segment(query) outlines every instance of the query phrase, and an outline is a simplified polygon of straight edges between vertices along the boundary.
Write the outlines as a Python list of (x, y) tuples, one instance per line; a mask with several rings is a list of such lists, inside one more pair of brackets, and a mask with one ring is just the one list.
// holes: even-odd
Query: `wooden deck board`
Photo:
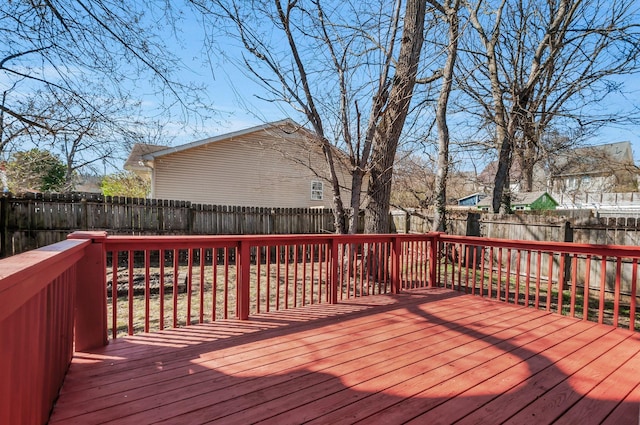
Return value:
[[(357, 390), (363, 401), (358, 403), (351, 403), (333, 414), (322, 416), (322, 420), (332, 423), (350, 422), (364, 414), (382, 409), (386, 403), (391, 401), (385, 394), (392, 393), (413, 396), (421, 391), (425, 385), (435, 385), (439, 381), (447, 381), (446, 375), (462, 372), (464, 366), (452, 364), (450, 360), (461, 358), (457, 353), (467, 353), (470, 357), (491, 348), (474, 339), (463, 341), (451, 339), (456, 343), (447, 345), (435, 343), (434, 347), (438, 350), (420, 349), (421, 359), (414, 359), (413, 364), (391, 369), (387, 374), (350, 386), (350, 390)], [(310, 405), (299, 408), (301, 414), (320, 416), (324, 412), (340, 407), (345, 403), (346, 398), (337, 393), (334, 399), (326, 400), (311, 403), (318, 406), (312, 410)], [(510, 332), (517, 332), (516, 328), (504, 329), (506, 322), (502, 322), (501, 326), (493, 329), (495, 335)], [(524, 322), (532, 318), (520, 311), (517, 320)], [(271, 423), (283, 423), (283, 417), (274, 417)], [(488, 333), (492, 333), (491, 326), (487, 324), (486, 329)], [(430, 380), (424, 380), (423, 375), (429, 373)], [(288, 411), (286, 417), (297, 416)]]
[[(240, 346), (229, 356), (219, 355), (215, 361), (218, 368), (235, 364), (244, 368), (236, 372), (257, 367), (252, 363), (248, 361), (252, 358), (260, 360), (268, 359), (269, 363), (265, 366), (272, 371), (276, 370), (275, 364), (282, 359), (287, 362), (291, 358), (300, 360), (300, 354), (307, 351), (306, 356), (312, 356), (314, 352), (309, 352), (308, 343), (314, 343), (314, 350), (322, 349), (328, 350), (331, 345), (337, 345), (341, 341), (340, 337), (331, 337), (337, 333), (319, 333), (315, 331), (305, 339), (305, 345), (294, 351), (285, 349), (284, 345), (291, 345), (293, 339), (284, 342), (271, 344), (267, 346), (263, 344), (250, 344), (248, 349), (244, 346)], [(182, 388), (173, 378), (185, 378), (184, 381), (192, 385), (198, 384), (198, 380), (195, 374), (186, 374), (181, 370), (171, 369), (168, 364), (163, 364), (163, 381), (159, 381), (155, 374), (143, 376), (140, 370), (131, 372), (136, 376), (135, 387), (130, 383), (117, 381), (113, 384), (102, 384), (98, 387), (83, 389), (80, 393), (82, 398), (79, 403), (83, 405), (86, 400), (99, 398), (109, 394), (119, 394), (120, 388), (113, 389), (113, 385), (120, 386), (124, 385), (131, 389), (143, 387), (148, 384), (156, 384), (153, 392), (158, 393), (158, 384), (168, 383), (169, 389)], [(402, 340), (396, 337), (401, 336), (390, 327), (383, 328), (377, 331), (373, 330), (369, 334), (389, 340), (396, 344), (403, 344)], [(365, 347), (367, 350), (367, 345), (355, 340), (357, 333), (351, 332), (355, 328), (344, 326), (348, 329), (340, 329), (347, 334), (341, 338), (347, 341), (351, 341), (358, 348)], [(409, 320), (401, 320), (395, 326), (405, 328), (404, 333), (408, 332)], [(367, 330), (380, 321), (379, 320), (363, 324)], [(345, 347), (339, 347), (335, 353), (346, 352)], [(414, 330), (424, 328), (424, 324), (414, 325)], [(322, 335), (325, 341), (324, 345), (320, 343), (319, 335)], [(333, 352), (325, 351), (324, 355), (333, 355)], [(291, 363), (283, 363), (290, 369)], [(104, 398), (100, 398), (100, 403), (104, 402)], [(263, 374), (259, 369), (256, 373)], [(126, 377), (126, 373), (119, 375)]]
[[(586, 364), (582, 363), (581, 368), (531, 403), (507, 421), (508, 424), (529, 424), (548, 423), (554, 421), (573, 405), (581, 399), (615, 370), (624, 364), (629, 357), (637, 353), (639, 347), (626, 345), (623, 339), (618, 344), (608, 349), (606, 357), (601, 356)], [(600, 407), (606, 407), (605, 403), (600, 403)], [(564, 369), (564, 373), (568, 374), (569, 370)]]
[[(588, 420), (595, 421), (604, 421), (609, 413), (621, 406), (625, 404), (632, 405), (636, 402), (640, 401), (639, 394), (635, 394), (635, 400), (623, 401), (629, 396), (634, 397), (632, 393), (638, 385), (638, 380), (637, 376), (640, 369), (640, 353), (637, 353), (621, 366), (615, 369), (612, 374), (600, 382), (579, 401), (572, 406), (570, 415), (565, 415), (556, 422), (562, 424), (571, 424), (570, 417), (574, 422), (583, 423)], [(619, 420), (614, 423), (630, 423)], [(633, 345), (629, 348), (633, 349)]]
[(563, 318), (533, 330), (530, 334), (530, 340), (518, 340), (521, 346), (498, 357), (487, 364), (473, 369), (466, 375), (461, 376), (460, 384), (452, 387), (458, 387), (461, 391), (434, 408), (415, 418), (414, 423), (419, 423), (425, 420), (435, 424), (445, 424), (452, 423), (463, 418), (504, 394), (508, 394), (513, 388), (520, 384), (536, 371), (545, 366), (546, 362), (536, 359), (536, 353), (550, 349), (558, 339), (570, 339), (579, 331), (575, 323), (568, 325)]
[[(417, 422), (429, 419), (426, 423), (439, 418), (439, 414), (432, 415), (427, 413), (432, 409), (445, 402), (473, 385), (474, 380), (473, 372), (482, 370), (493, 364), (508, 364), (508, 357), (503, 359), (505, 352), (496, 347), (497, 351), (491, 347), (466, 356), (455, 356), (440, 373), (449, 373), (439, 380), (433, 379), (431, 374), (426, 382), (430, 387), (390, 407), (375, 413), (376, 418), (393, 423), (399, 423), (410, 420), (423, 412), (422, 416)], [(521, 368), (515, 368), (511, 371), (510, 376), (523, 379), (528, 375), (528, 371)], [(372, 412), (358, 412), (354, 405), (352, 415), (372, 414)], [(487, 389), (487, 394), (496, 394), (496, 386)], [(566, 338), (570, 337), (570, 331), (562, 329), (565, 334), (557, 336)], [(515, 344), (507, 349), (507, 354), (517, 348)], [(544, 336), (544, 332), (550, 329), (542, 329), (538, 336)], [(469, 400), (473, 400), (473, 397), (460, 399), (465, 403)], [(382, 398), (384, 394), (380, 395), (374, 398)], [(372, 402), (372, 407), (379, 403)], [(451, 421), (446, 421), (442, 423), (451, 423)], [(456, 413), (456, 411), (447, 413)]]
[(313, 306), (259, 315), (246, 322), (231, 320), (124, 338), (91, 353), (77, 353), (51, 417), (50, 424), (87, 424), (206, 423), (243, 424), (260, 422), (273, 424), (382, 422), (389, 423), (501, 423), (507, 421), (514, 423), (601, 423), (637, 419), (640, 393), (640, 337), (628, 331), (440, 289), (414, 291), (395, 296), (372, 296), (331, 306)]
[[(587, 328), (581, 331), (573, 329), (578, 334), (560, 341), (556, 340), (554, 345), (545, 350), (536, 351), (532, 350), (532, 356), (526, 360), (528, 372), (519, 383), (507, 391), (500, 393), (494, 399), (461, 420), (460, 424), (481, 424), (489, 417), (499, 423), (506, 421), (565, 378), (567, 373), (574, 370), (598, 357), (606, 354), (607, 350), (625, 338), (626, 335), (620, 335), (611, 328), (605, 329), (601, 326), (583, 323)], [(606, 340), (600, 337), (614, 333)]]
[[(430, 350), (420, 349), (421, 346), (430, 346), (433, 350), (439, 348), (439, 352), (443, 352), (451, 347), (439, 347), (441, 341), (447, 342), (445, 335), (437, 334), (436, 341), (431, 342), (425, 339), (413, 344), (405, 344), (415, 352), (408, 356), (394, 358), (394, 362), (382, 364), (376, 356), (376, 352), (371, 350), (371, 345), (364, 347), (362, 355), (356, 355), (351, 351), (343, 349), (339, 351), (349, 356), (349, 360), (325, 352), (326, 359), (313, 363), (313, 374), (308, 377), (299, 377), (283, 385), (270, 388), (269, 395), (274, 401), (267, 401), (261, 393), (248, 392), (241, 397), (211, 406), (206, 405), (192, 413), (185, 413), (182, 418), (171, 417), (173, 422), (184, 423), (197, 422), (205, 418), (224, 418), (224, 423), (232, 423), (237, 419), (239, 423), (246, 423), (261, 418), (265, 409), (273, 413), (290, 409), (292, 404), (302, 403), (306, 400), (323, 399), (327, 394), (331, 394), (344, 388), (344, 382), (349, 381), (357, 383), (361, 380), (389, 379), (387, 375), (391, 373), (396, 374), (403, 369), (402, 365), (409, 364), (415, 367), (420, 364), (415, 357), (415, 353), (424, 355)], [(447, 343), (453, 347), (461, 346), (462, 342), (451, 339)], [(427, 338), (434, 339), (432, 333), (421, 329)], [(246, 407), (248, 401), (257, 407), (250, 411)], [(335, 376), (341, 378), (339, 383), (329, 378)], [(378, 352), (381, 357), (386, 355), (385, 349)], [(210, 403), (210, 397), (206, 397), (203, 402)], [(476, 341), (472, 338), (467, 338), (467, 343)], [(238, 413), (234, 418), (228, 415), (234, 412)], [(306, 388), (312, 388), (312, 391), (299, 391)], [(176, 415), (176, 411), (165, 409), (170, 411), (171, 415)], [(295, 422), (305, 418), (295, 418)], [(371, 364), (364, 368), (367, 361)], [(423, 322), (420, 328), (425, 327)], [(295, 386), (302, 385), (301, 389)], [(380, 379), (377, 375), (383, 375)], [(388, 334), (393, 335), (392, 331)]]

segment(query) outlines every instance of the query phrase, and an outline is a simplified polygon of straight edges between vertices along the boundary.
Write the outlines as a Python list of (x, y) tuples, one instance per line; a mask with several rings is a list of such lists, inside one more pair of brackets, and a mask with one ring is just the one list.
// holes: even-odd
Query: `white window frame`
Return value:
[(310, 196), (311, 196), (311, 200), (316, 201), (322, 201), (324, 197), (323, 195), (324, 183), (324, 182), (317, 180), (312, 180), (311, 183), (310, 187), (311, 191)]

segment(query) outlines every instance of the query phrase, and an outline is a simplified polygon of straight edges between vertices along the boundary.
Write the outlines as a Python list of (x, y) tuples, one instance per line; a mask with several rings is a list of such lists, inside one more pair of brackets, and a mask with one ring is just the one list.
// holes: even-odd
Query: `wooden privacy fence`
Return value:
[(333, 215), (331, 209), (315, 208), (279, 208), (203, 205), (182, 201), (113, 197), (107, 197), (95, 194), (26, 194), (18, 197), (9, 195), (0, 198), (0, 257), (6, 257), (64, 240), (69, 233), (76, 231), (109, 230), (109, 234), (150, 235), (201, 235), (246, 234), (289, 234), (334, 233)]
[[(451, 211), (447, 218), (447, 234), (461, 236), (475, 236), (499, 239), (563, 242), (574, 242), (590, 244), (640, 246), (640, 217), (596, 217), (580, 215), (574, 216), (572, 211), (557, 211), (545, 214), (529, 213), (507, 214), (496, 214), (467, 211)], [(392, 214), (395, 230), (399, 233), (426, 233), (431, 231), (432, 217), (429, 212), (420, 211), (410, 212), (397, 211)]]

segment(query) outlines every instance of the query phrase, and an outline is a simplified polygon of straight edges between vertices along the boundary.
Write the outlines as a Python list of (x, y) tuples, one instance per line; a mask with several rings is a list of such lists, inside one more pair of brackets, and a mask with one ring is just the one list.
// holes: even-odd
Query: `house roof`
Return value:
[(124, 169), (129, 171), (142, 170), (147, 170), (147, 169), (142, 162), (145, 155), (146, 155), (165, 150), (169, 147), (165, 146), (151, 144), (137, 143), (133, 147), (124, 165)]
[(161, 150), (157, 150), (147, 153), (140, 158), (143, 160), (153, 160), (156, 158), (175, 153), (198, 147), (242, 136), (256, 132), (274, 128), (279, 128), (287, 126), (291, 126), (301, 130), (305, 128), (290, 119), (285, 119), (279, 121), (267, 123), (245, 129), (208, 138), (173, 147), (165, 147)]
[[(511, 206), (520, 205), (529, 205), (533, 203), (540, 198), (546, 194), (548, 196), (557, 204), (559, 203), (545, 191), (537, 191), (533, 192), (517, 192), (511, 194)], [(477, 205), (479, 207), (491, 207), (492, 203), (492, 197), (487, 197), (479, 202)]]
[(546, 195), (550, 197), (553, 201), (557, 203), (554, 198), (545, 191), (537, 191), (535, 192), (523, 192), (513, 193), (511, 196), (511, 201), (512, 205), (529, 205), (533, 203), (542, 197)]
[(589, 175), (607, 173), (611, 173), (616, 170), (634, 165), (632, 149), (629, 141), (618, 142), (600, 145), (577, 148), (557, 155), (552, 164), (554, 176)]
[(486, 197), (486, 194), (482, 192), (474, 192), (476, 193), (469, 194), (467, 195), (457, 199), (458, 202), (477, 196)]

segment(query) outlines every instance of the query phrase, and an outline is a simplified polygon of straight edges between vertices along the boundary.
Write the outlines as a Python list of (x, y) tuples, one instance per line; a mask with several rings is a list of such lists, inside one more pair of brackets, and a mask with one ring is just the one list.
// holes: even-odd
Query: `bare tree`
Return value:
[[(179, 104), (186, 115), (197, 109), (206, 115), (206, 105), (199, 103), (198, 90), (174, 76), (185, 67), (170, 53), (164, 41), (178, 19), (168, 2), (151, 0), (111, 2), (100, 0), (88, 2), (84, 0), (49, 0), (35, 3), (28, 0), (14, 0), (0, 3), (0, 91), (3, 95), (0, 105), (0, 155), (10, 139), (38, 133), (35, 141), (45, 139), (43, 143), (50, 143), (53, 136), (57, 140), (86, 139), (86, 134), (96, 130), (95, 122), (110, 123), (111, 130), (123, 129), (122, 120), (138, 113), (137, 103), (130, 101), (129, 95), (137, 89), (141, 81), (148, 81), (162, 103), (152, 114), (162, 113)], [(131, 130), (130, 126), (127, 130), (111, 136), (124, 139)], [(61, 119), (73, 124), (60, 133)], [(45, 105), (46, 99), (54, 103)]]
[[(436, 197), (438, 193), (435, 186), (437, 178), (436, 171), (439, 157), (432, 158), (427, 155), (420, 154), (416, 152), (402, 152), (397, 155), (395, 163), (391, 201), (393, 207), (402, 210), (417, 209), (431, 211), (436, 204)], [(453, 155), (448, 165), (448, 172), (446, 184), (446, 191), (447, 195), (446, 204), (450, 205), (462, 197), (478, 190), (475, 175), (471, 172), (458, 170), (458, 166), (465, 165)]]
[(131, 143), (142, 137), (149, 127), (146, 123), (138, 123), (135, 116), (122, 116), (126, 111), (135, 112), (135, 108), (130, 107), (135, 103), (126, 98), (112, 99), (88, 93), (84, 94), (84, 99), (93, 105), (93, 109), (86, 109), (76, 100), (77, 96), (64, 91), (49, 92), (39, 91), (35, 96), (39, 120), (47, 123), (48, 129), (28, 127), (33, 144), (61, 156), (66, 167), (65, 190), (73, 190), (77, 173), (100, 173), (96, 166), (108, 164), (116, 167)]
[[(485, 1), (479, 0), (475, 5), (469, 4), (470, 21), (478, 36), (483, 50), (479, 51), (470, 66), (481, 70), (480, 74), (488, 80), (490, 89), (487, 97), (476, 88), (465, 84), (467, 90), (477, 102), (481, 104), (485, 113), (490, 117), (491, 122), (495, 127), (495, 142), (499, 152), (498, 159), (498, 168), (496, 174), (492, 203), (494, 211), (498, 211), (501, 205), (506, 205), (508, 209), (509, 202), (503, 202), (503, 192), (508, 179), (509, 169), (511, 165), (512, 145), (513, 136), (516, 128), (514, 119), (509, 119), (514, 115), (509, 113), (509, 109), (504, 96), (504, 89), (502, 84), (499, 63), (499, 46), (502, 17), (507, 0), (502, 0), (499, 5), (493, 12), (494, 20), (486, 25), (490, 28), (486, 29), (478, 14)], [(519, 108), (514, 98), (513, 109)], [(479, 81), (479, 77), (474, 82)]]
[[(537, 163), (550, 155), (570, 147), (559, 138), (546, 137), (546, 133), (552, 133), (559, 128), (573, 143), (573, 147), (583, 138), (592, 134), (602, 126), (612, 122), (619, 124), (634, 123), (639, 119), (637, 113), (620, 110), (616, 108), (591, 112), (585, 106), (596, 106), (610, 95), (624, 90), (622, 84), (613, 78), (638, 72), (640, 48), (640, 28), (638, 12), (631, 1), (583, 1), (578, 3), (573, 15), (560, 31), (566, 36), (551, 41), (555, 44), (548, 52), (549, 60), (543, 64), (538, 83), (532, 86), (528, 105), (515, 141), (514, 153), (520, 164), (525, 180), (524, 190), (533, 190), (533, 170)], [(516, 15), (506, 22), (509, 34), (517, 34), (522, 32), (521, 28), (536, 25), (536, 17), (545, 11), (540, 3), (524, 8), (521, 3)], [(509, 68), (517, 70), (519, 63), (526, 63), (526, 51), (531, 48), (529, 38), (522, 36), (509, 38), (519, 55), (512, 58)], [(515, 73), (517, 80), (520, 73)], [(522, 82), (515, 82), (522, 86)]]
[(18, 101), (12, 102), (14, 110), (21, 111), (18, 117), (11, 113), (7, 112), (6, 107), (11, 101), (9, 100), (14, 94), (17, 84), (13, 83), (2, 91), (0, 101), (0, 158), (6, 160), (14, 151), (18, 146), (20, 141), (37, 139), (40, 128), (29, 123), (45, 113), (40, 110), (43, 106), (37, 103), (39, 96), (34, 96), (26, 99), (21, 97)]
[(510, 2), (504, 0), (495, 5), (489, 1), (481, 0), (467, 5), (472, 25), (480, 42), (479, 49), (471, 43), (464, 48), (468, 52), (460, 78), (465, 91), (478, 106), (479, 114), (492, 130), (498, 154), (498, 166), (494, 181), (493, 204), (494, 212), (508, 205), (507, 193), (510, 169), (514, 155), (519, 159), (528, 187), (532, 186), (534, 165), (548, 153), (544, 135), (547, 131), (563, 126), (574, 134), (584, 133), (588, 128), (596, 128), (615, 118), (612, 113), (591, 116), (584, 107), (599, 103), (610, 94), (621, 89), (621, 85), (612, 82), (613, 77), (637, 72), (640, 35), (637, 14), (632, 2), (627, 0), (561, 0), (556, 2), (519, 0)]
[(394, 163), (394, 169), (393, 182), (391, 196), (391, 205), (395, 208), (405, 210), (410, 208), (429, 209), (434, 203), (434, 199), (435, 189), (434, 182), (436, 177), (432, 171), (435, 167), (434, 161), (411, 152), (399, 152)]
[(449, 99), (452, 90), (455, 64), (457, 59), (460, 27), (459, 9), (461, 4), (461, 0), (448, 0), (441, 4), (434, 0), (428, 0), (438, 12), (443, 15), (448, 31), (447, 56), (443, 71), (442, 85), (436, 108), (436, 120), (438, 132), (438, 159), (435, 183), (435, 202), (434, 219), (432, 225), (434, 231), (446, 231), (447, 180), (450, 162), (449, 148), (450, 140), (447, 118)]
[[(240, 41), (246, 53), (240, 65), (270, 93), (264, 100), (283, 104), (302, 115), (315, 134), (316, 141), (323, 151), (330, 170), (336, 229), (341, 233), (355, 232), (357, 228), (357, 213), (361, 207), (363, 184), (368, 177), (365, 231), (370, 232), (388, 232), (388, 215), (391, 178), (395, 153), (409, 107), (417, 74), (424, 32), (425, 3), (417, 0), (407, 0), (403, 15), (403, 1), (387, 2), (343, 2), (315, 0), (255, 0), (246, 8), (244, 2), (235, 0), (217, 0), (211, 8), (208, 2), (193, 1), (200, 11), (214, 18), (216, 23), (227, 23), (226, 30)], [(336, 158), (342, 156), (337, 150), (346, 153), (351, 181), (349, 201), (336, 175)]]

